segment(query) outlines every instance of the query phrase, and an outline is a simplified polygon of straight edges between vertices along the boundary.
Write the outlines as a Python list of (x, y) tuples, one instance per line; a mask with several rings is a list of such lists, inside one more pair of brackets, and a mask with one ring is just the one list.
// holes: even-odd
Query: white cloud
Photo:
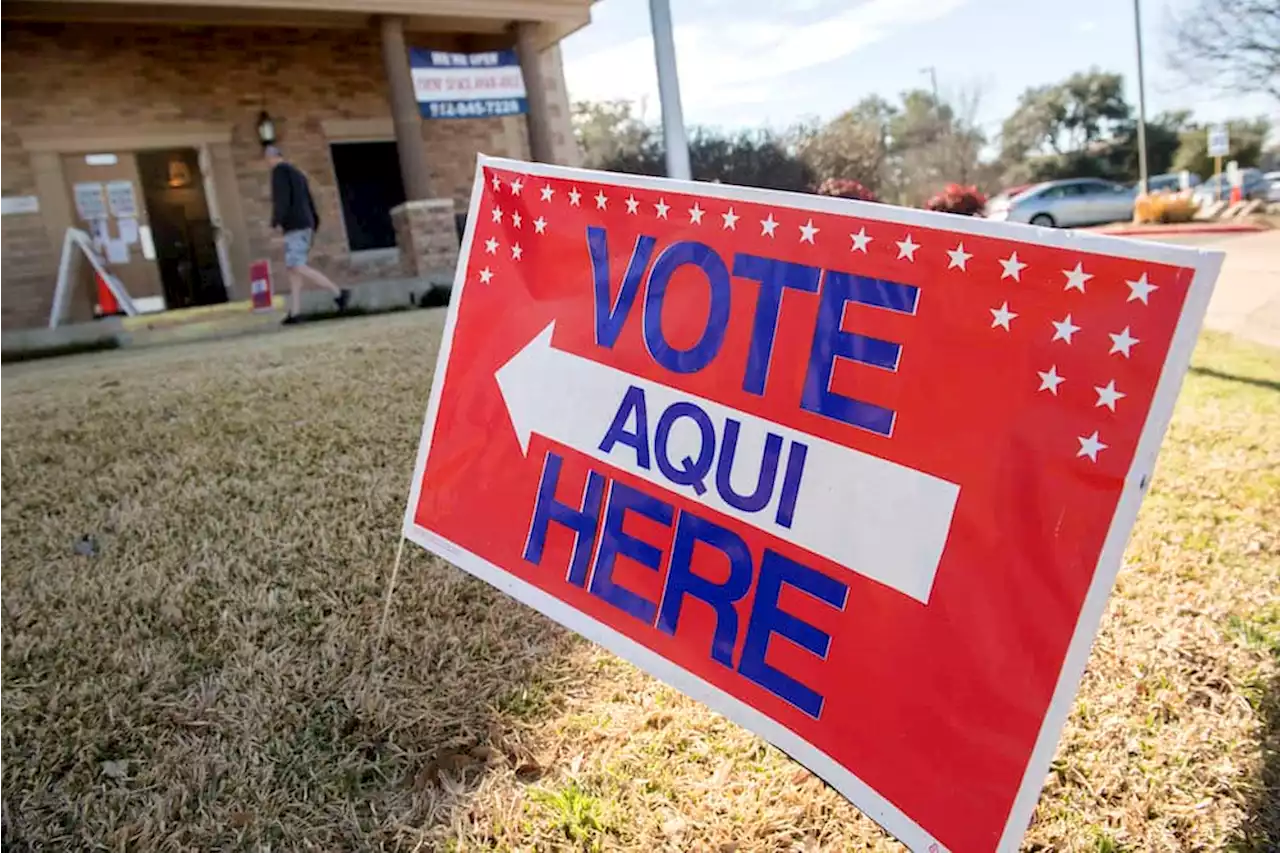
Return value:
[[(966, 0), (871, 0), (813, 21), (799, 22), (757, 17), (728, 22), (703, 21), (677, 25), (674, 32), (684, 111), (694, 116), (728, 106), (743, 106), (785, 96), (789, 76), (841, 58), (908, 28), (940, 18), (964, 4)], [(647, 34), (567, 62), (566, 75), (571, 99), (626, 99), (657, 104), (657, 87), (651, 36)]]

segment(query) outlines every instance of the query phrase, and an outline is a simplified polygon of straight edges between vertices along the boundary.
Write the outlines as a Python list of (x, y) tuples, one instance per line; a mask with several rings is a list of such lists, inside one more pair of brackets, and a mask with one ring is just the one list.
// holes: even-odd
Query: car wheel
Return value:
[(1030, 220), (1030, 224), (1033, 225), (1052, 228), (1056, 225), (1055, 221), (1051, 215), (1044, 213), (1034, 215)]

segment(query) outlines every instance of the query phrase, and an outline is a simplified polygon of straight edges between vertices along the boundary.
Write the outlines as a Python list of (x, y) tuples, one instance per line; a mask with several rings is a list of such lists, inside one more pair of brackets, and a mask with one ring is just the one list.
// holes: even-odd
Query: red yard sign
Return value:
[(251, 297), (251, 306), (254, 311), (270, 310), (273, 306), (273, 291), (271, 277), (270, 262), (266, 260), (255, 260), (250, 265)]
[(780, 746), (915, 850), (1015, 849), (1031, 816), (1184, 375), (1221, 256), (1209, 253), (842, 200), (481, 159), (403, 530), (407, 537), (615, 652)]

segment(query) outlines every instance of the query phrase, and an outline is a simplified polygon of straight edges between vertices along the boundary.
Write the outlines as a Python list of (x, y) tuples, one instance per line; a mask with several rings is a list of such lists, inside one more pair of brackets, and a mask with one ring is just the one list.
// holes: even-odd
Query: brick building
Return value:
[[(450, 266), (458, 248), (455, 215), (465, 212), (477, 152), (573, 163), (576, 159), (558, 41), (588, 21), (589, 0), (220, 0), (139, 3), (10, 0), (3, 5), (2, 181), (5, 213), (0, 221), (0, 306), (5, 330), (47, 325), (66, 228), (90, 228), (84, 205), (107, 203), (128, 222), (110, 220), (106, 236), (119, 244), (112, 267), (134, 297), (150, 307), (176, 307), (247, 298), (247, 268), (254, 258), (272, 258), (276, 281), (281, 281), (281, 250), (271, 231), (269, 171), (261, 155), (264, 116), (287, 157), (309, 175), (321, 220), (312, 262), (339, 282), (356, 283), (412, 276)], [(406, 46), (463, 53), (516, 49), (528, 94), (526, 115), (422, 120), (414, 97)], [(93, 287), (79, 286), (71, 299), (69, 320), (86, 320), (93, 315)], [(77, 198), (77, 185), (107, 187), (97, 198)], [(127, 182), (134, 186), (132, 199), (111, 194)]]

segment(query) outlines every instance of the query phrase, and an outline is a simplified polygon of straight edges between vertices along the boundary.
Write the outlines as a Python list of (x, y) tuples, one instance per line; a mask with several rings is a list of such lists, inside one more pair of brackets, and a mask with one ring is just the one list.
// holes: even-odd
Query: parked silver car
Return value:
[(1086, 178), (1054, 181), (1038, 184), (1005, 201), (991, 205), (987, 211), (987, 218), (1052, 227), (1064, 227), (1108, 223), (1132, 218), (1135, 194), (1132, 188), (1099, 179)]

